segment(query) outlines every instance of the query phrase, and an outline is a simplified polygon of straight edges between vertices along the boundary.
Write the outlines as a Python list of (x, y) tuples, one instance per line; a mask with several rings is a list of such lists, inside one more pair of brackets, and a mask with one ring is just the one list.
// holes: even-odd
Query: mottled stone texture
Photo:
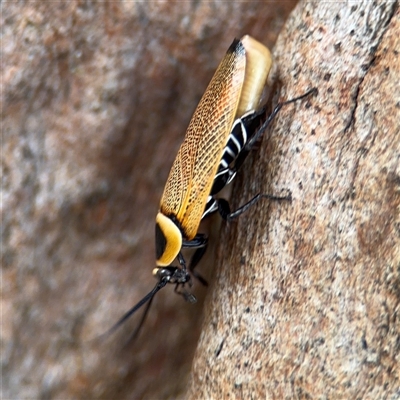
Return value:
[[(202, 301), (206, 290), (196, 284), (193, 290), (200, 302), (189, 306), (168, 287), (157, 298), (141, 336), (133, 345), (122, 347), (139, 318), (134, 319), (104, 342), (93, 341), (154, 286), (151, 270), (154, 266), (154, 221), (165, 180), (192, 113), (216, 66), (234, 37), (248, 33), (271, 46), (294, 3), (206, 1), (60, 1), (12, 2), (1, 3), (2, 199), (2, 298), (1, 309), (2, 399), (94, 399), (178, 398), (186, 386), (201, 321)], [(214, 259), (210, 258), (205, 276), (210, 280)]]
[(205, 318), (193, 366), (188, 399), (400, 399), (400, 14), (397, 2), (367, 2), (300, 2), (288, 20), (274, 50), (281, 100), (300, 94), (312, 86), (318, 86), (318, 96), (283, 109), (266, 136), (260, 149), (244, 168), (234, 188), (233, 203), (239, 205), (258, 192), (279, 193), (283, 189), (290, 189), (293, 195), (292, 204), (261, 202), (236, 222), (223, 225), (219, 246), (216, 275), (205, 305)]

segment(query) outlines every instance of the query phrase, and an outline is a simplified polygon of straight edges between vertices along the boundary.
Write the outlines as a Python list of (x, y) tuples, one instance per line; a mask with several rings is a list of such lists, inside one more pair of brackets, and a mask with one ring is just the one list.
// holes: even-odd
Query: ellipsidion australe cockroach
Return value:
[[(144, 304), (148, 303), (137, 329), (132, 336), (136, 336), (145, 318), (155, 294), (168, 283), (175, 284), (175, 291), (183, 296), (190, 302), (196, 301), (195, 297), (184, 289), (185, 284), (191, 284), (191, 275), (206, 284), (205, 280), (193, 270), (206, 251), (208, 239), (206, 235), (198, 232), (201, 220), (217, 210), (224, 220), (231, 220), (244, 212), (261, 198), (267, 198), (273, 200), (289, 200), (291, 196), (281, 197), (264, 194), (259, 194), (232, 213), (227, 201), (216, 196), (235, 176), (237, 171), (258, 140), (276, 115), (283, 106), (302, 99), (316, 92), (315, 88), (298, 97), (278, 104), (266, 119), (266, 108), (259, 105), (272, 62), (271, 54), (266, 47), (251, 37), (247, 35), (238, 40), (234, 40), (218, 67), (196, 109), (187, 129), (186, 135), (173, 164), (162, 195), (159, 211), (156, 217), (155, 237), (156, 247), (156, 267), (152, 274), (158, 279), (155, 287), (137, 304), (132, 308), (110, 329), (109, 333), (121, 325)], [(188, 265), (182, 254), (182, 248), (191, 248), (196, 249)], [(180, 266), (171, 265), (176, 258)]]

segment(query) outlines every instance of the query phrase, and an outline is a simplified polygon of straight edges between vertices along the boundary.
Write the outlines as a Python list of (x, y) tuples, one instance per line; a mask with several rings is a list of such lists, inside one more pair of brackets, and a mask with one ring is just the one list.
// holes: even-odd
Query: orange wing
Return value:
[(188, 127), (184, 141), (181, 146), (170, 172), (161, 201), (160, 210), (164, 215), (175, 218), (183, 231), (184, 239), (189, 240), (194, 238), (197, 232), (206, 203), (225, 146), (233, 124), (238, 105), (245, 76), (246, 58), (246, 51), (241, 41), (235, 39), (217, 69), (214, 75), (197, 107)]

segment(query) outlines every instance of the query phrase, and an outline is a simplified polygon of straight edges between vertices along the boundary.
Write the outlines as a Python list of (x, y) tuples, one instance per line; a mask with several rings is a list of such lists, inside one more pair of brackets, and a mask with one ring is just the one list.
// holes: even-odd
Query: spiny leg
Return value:
[[(234, 177), (236, 173), (247, 157), (249, 153), (278, 113), (284, 106), (303, 99), (313, 94), (317, 94), (318, 92), (317, 88), (313, 88), (302, 95), (286, 101), (284, 102), (278, 103), (272, 112), (257, 131), (247, 142), (240, 151), (235, 160), (232, 166), (223, 169), (218, 173), (222, 176), (227, 177), (228, 175)], [(230, 210), (229, 203), (224, 199), (214, 199), (218, 206), (218, 210), (223, 219), (227, 220), (231, 220), (237, 217), (254, 205), (261, 198), (266, 198), (277, 201), (291, 201), (291, 194), (284, 196), (277, 196), (265, 194), (258, 194), (245, 204), (232, 213)], [(224, 179), (227, 183), (228, 178)]]
[(246, 144), (244, 148), (245, 151), (250, 151), (254, 145), (259, 139), (263, 134), (266, 129), (276, 116), (281, 109), (285, 106), (303, 99), (313, 94), (317, 94), (318, 92), (317, 88), (313, 88), (308, 91), (302, 95), (286, 101), (277, 104), (272, 112), (265, 121), (256, 133)]
[(292, 201), (291, 193), (286, 196), (277, 196), (265, 194), (258, 194), (249, 201), (240, 207), (236, 211), (231, 212), (229, 204), (227, 200), (223, 199), (218, 199), (218, 210), (221, 216), (225, 220), (230, 221), (236, 218), (246, 211), (255, 204), (262, 198), (265, 198), (276, 201)]
[(265, 107), (258, 111), (250, 112), (244, 116), (236, 120), (223, 153), (217, 174), (215, 175), (212, 189), (202, 218), (217, 210), (216, 204), (213, 197), (215, 195), (231, 182), (249, 154), (264, 133), (267, 128), (282, 108), (287, 105), (293, 103), (313, 94), (317, 93), (317, 89), (313, 88), (304, 94), (295, 98), (277, 104), (272, 112), (260, 126), (261, 118), (267, 108)]

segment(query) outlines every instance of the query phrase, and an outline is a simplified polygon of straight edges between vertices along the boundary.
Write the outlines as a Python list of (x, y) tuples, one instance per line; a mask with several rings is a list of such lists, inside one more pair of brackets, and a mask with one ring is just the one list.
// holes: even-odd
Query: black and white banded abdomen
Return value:
[[(203, 214), (202, 219), (208, 215), (218, 210), (218, 201), (213, 197), (218, 193), (228, 184), (234, 179), (238, 169), (249, 151), (246, 146), (257, 131), (260, 126), (261, 120), (265, 113), (264, 109), (257, 111), (250, 111), (240, 118), (235, 120), (230, 134), (223, 152), (219, 167), (215, 176), (212, 188), (207, 200), (206, 206)], [(235, 165), (236, 162), (241, 154), (245, 156), (239, 165)]]

